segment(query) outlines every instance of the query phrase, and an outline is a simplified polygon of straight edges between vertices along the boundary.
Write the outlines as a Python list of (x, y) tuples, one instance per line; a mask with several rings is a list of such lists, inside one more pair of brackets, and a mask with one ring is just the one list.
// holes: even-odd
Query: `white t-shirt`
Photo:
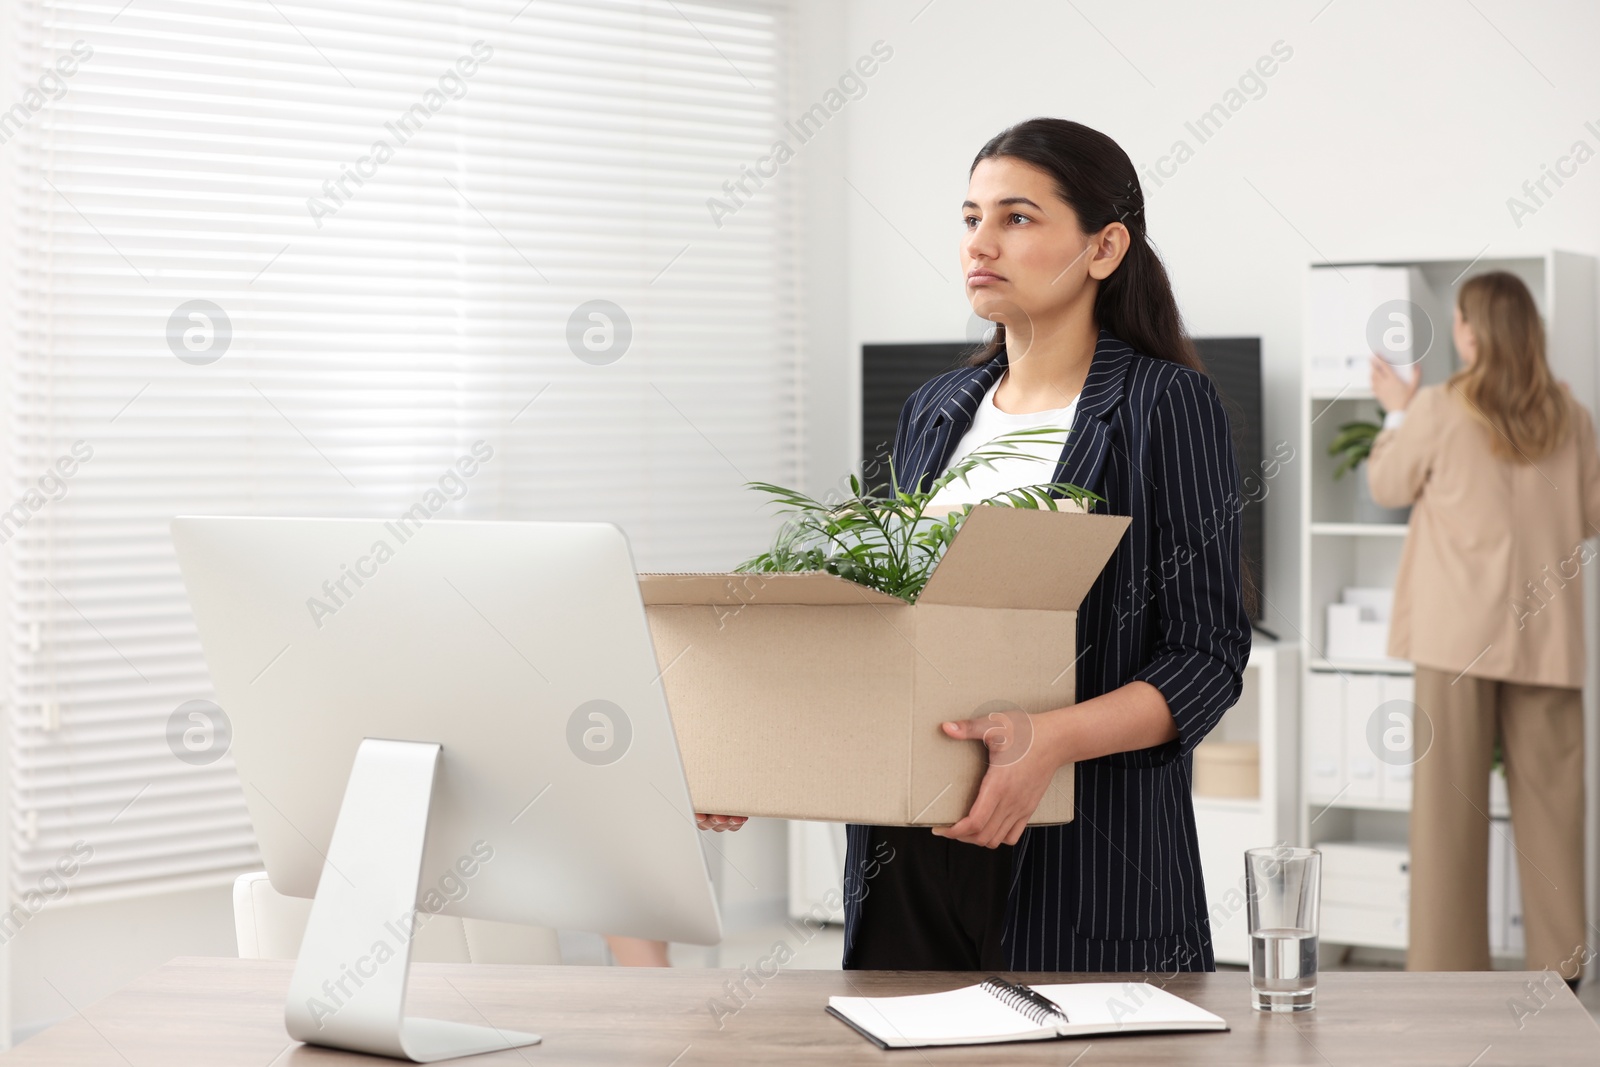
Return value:
[(994, 394), (1002, 376), (987, 391), (977, 407), (972, 423), (952, 454), (947, 470), (971, 453), (982, 449), (996, 438), (1017, 430), (1052, 426), (1061, 430), (1052, 444), (1048, 438), (1013, 444), (1012, 448), (1024, 454), (1014, 458), (994, 461), (992, 468), (980, 466), (969, 472), (964, 483), (959, 479), (950, 482), (934, 496), (931, 505), (958, 505), (974, 503), (1011, 489), (1053, 481), (1081, 393), (1063, 408), (1020, 414), (1006, 413), (994, 405)]

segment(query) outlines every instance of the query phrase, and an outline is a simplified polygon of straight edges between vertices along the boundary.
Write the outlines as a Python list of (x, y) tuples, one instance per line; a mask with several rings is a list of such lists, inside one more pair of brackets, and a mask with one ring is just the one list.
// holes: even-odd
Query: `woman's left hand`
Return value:
[(1045, 795), (1061, 762), (1054, 754), (1056, 747), (1047, 734), (1054, 719), (1047, 713), (1036, 717), (1020, 711), (1007, 711), (942, 725), (946, 736), (954, 739), (983, 741), (988, 751), (989, 764), (969, 813), (951, 826), (933, 828), (933, 834), (989, 848), (1016, 844)]

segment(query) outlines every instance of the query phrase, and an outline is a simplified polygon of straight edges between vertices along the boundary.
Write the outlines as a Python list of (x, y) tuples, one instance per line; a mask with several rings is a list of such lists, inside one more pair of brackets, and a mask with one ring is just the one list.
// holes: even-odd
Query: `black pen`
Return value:
[(1049, 1015), (1055, 1015), (1065, 1022), (1070, 1022), (1068, 1015), (1056, 1002), (1026, 985), (1011, 982), (998, 976), (990, 976), (982, 984), (1013, 1007), (1023, 1011), (1022, 1004), (1032, 1006), (1033, 1012), (1023, 1012), (1031, 1017), (1037, 1014), (1036, 1021), (1042, 1024)]

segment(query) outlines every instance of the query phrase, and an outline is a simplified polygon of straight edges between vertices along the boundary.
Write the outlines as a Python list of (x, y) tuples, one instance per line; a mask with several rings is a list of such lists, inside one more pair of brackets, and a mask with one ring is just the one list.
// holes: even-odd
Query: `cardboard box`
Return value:
[(1258, 798), (1260, 794), (1260, 762), (1259, 745), (1254, 742), (1233, 742), (1208, 739), (1197, 744), (1193, 751), (1193, 793), (1197, 796), (1221, 798)]
[(1341, 602), (1327, 604), (1327, 629), (1324, 646), (1327, 657), (1333, 660), (1367, 660), (1396, 664), (1405, 662), (1386, 654), (1394, 592), (1387, 588), (1346, 587), (1342, 591)]
[[(1035, 714), (1075, 702), (1077, 609), (1131, 522), (1128, 517), (978, 505), (949, 545), (915, 605), (829, 574), (641, 574), (643, 598), (695, 810), (713, 813), (891, 825), (948, 825), (967, 814), (988, 763), (982, 744), (946, 738), (938, 724), (1008, 707)], [(1073, 819), (1073, 767), (1062, 766), (1031, 824), (1063, 823)]]

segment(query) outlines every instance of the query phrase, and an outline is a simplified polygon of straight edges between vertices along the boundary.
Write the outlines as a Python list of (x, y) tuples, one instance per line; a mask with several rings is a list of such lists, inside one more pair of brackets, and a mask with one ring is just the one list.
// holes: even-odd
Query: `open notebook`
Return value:
[(830, 997), (827, 1010), (882, 1048), (992, 1043), (1109, 1034), (1166, 1031), (1217, 1031), (1229, 1029), (1224, 1019), (1147, 983), (1083, 983), (1025, 986), (992, 976), (979, 984), (938, 993), (890, 997)]

